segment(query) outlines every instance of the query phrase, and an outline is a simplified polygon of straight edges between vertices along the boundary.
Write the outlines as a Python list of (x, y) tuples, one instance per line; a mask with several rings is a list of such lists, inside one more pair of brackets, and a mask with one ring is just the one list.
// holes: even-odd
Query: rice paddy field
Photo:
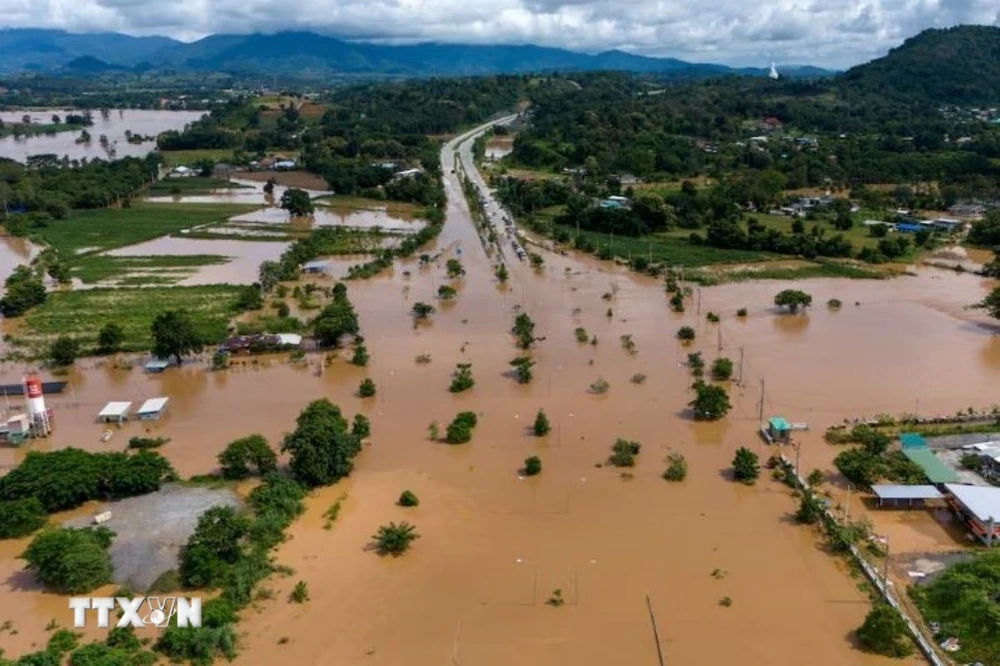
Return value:
[(236, 303), (240, 287), (231, 285), (211, 285), (190, 287), (160, 287), (107, 289), (103, 288), (50, 293), (45, 303), (24, 316), (11, 342), (25, 348), (30, 354), (38, 355), (58, 335), (68, 335), (79, 339), (85, 348), (96, 346), (98, 333), (105, 324), (113, 321), (123, 328), (125, 339), (121, 349), (125, 351), (144, 351), (150, 349), (152, 342), (150, 327), (156, 316), (167, 310), (187, 310), (207, 343), (224, 340), (231, 317), (237, 313)]
[(137, 284), (170, 284), (192, 275), (202, 266), (226, 264), (229, 260), (225, 255), (184, 255), (126, 256), (88, 255), (74, 261), (70, 274), (85, 284), (104, 283), (104, 286), (126, 286), (130, 283)]

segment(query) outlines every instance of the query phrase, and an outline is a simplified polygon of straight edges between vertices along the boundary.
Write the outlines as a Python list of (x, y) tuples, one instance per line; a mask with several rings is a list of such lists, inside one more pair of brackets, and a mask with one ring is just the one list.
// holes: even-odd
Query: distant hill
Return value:
[(133, 37), (117, 33), (75, 34), (57, 30), (31, 29), (0, 29), (0, 73), (11, 73), (29, 70), (40, 71), (53, 71), (63, 67), (78, 58), (89, 57), (113, 64), (131, 66), (159, 51), (178, 42), (165, 37)]
[[(104, 72), (120, 66), (142, 71), (165, 69), (173, 71), (195, 71), (324, 77), (339, 74), (407, 76), (445, 76), (550, 71), (616, 70), (666, 74), (694, 78), (729, 74), (759, 76), (766, 74), (765, 68), (736, 69), (716, 64), (692, 63), (671, 58), (652, 58), (614, 50), (594, 55), (531, 45), (473, 45), (430, 43), (398, 46), (346, 41), (309, 32), (283, 32), (274, 34), (213, 35), (189, 44), (161, 37), (135, 38), (117, 34), (78, 35), (52, 30), (8, 30), (0, 30), (0, 72), (35, 71), (71, 71), (79, 74)], [(823, 76), (831, 73), (817, 68), (789, 68), (781, 73), (790, 76)], [(89, 57), (99, 62), (77, 60)]]
[(69, 73), (84, 75), (94, 75), (117, 71), (128, 71), (128, 68), (120, 65), (114, 65), (97, 58), (90, 56), (83, 56), (74, 59), (64, 65), (60, 70)]
[(984, 26), (961, 26), (956, 28), (927, 30), (909, 39), (883, 57), (851, 69), (839, 78), (846, 89), (920, 101), (961, 104), (1000, 104), (1000, 28)]

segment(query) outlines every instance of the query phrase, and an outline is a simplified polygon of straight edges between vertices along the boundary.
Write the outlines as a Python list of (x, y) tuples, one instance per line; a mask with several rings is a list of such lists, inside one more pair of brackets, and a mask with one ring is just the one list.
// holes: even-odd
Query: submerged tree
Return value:
[(104, 527), (80, 529), (58, 528), (46, 530), (36, 536), (21, 557), (28, 562), (28, 566), (46, 587), (62, 593), (77, 594), (88, 592), (111, 581), (112, 567), (107, 551), (115, 534)]
[(534, 332), (535, 324), (526, 313), (519, 313), (515, 318), (512, 331), (517, 340), (517, 346), (522, 349), (529, 349), (535, 341)]
[(435, 308), (427, 303), (422, 302), (418, 302), (413, 305), (412, 310), (413, 315), (416, 320), (424, 320), (426, 319), (435, 312)]
[(522, 384), (526, 384), (531, 382), (533, 378), (533, 374), (532, 369), (536, 362), (528, 356), (520, 356), (510, 361), (510, 365), (514, 368), (514, 372), (518, 383)]
[(277, 467), (276, 454), (262, 435), (254, 434), (231, 442), (218, 457), (222, 472), (222, 476), (227, 479), (244, 479), (253, 475), (262, 476), (275, 471)]
[(457, 259), (452, 258), (447, 260), (446, 265), (446, 269), (448, 277), (454, 279), (465, 275), (465, 270), (461, 262)]
[(781, 307), (786, 307), (792, 314), (797, 313), (800, 308), (810, 307), (812, 300), (812, 296), (805, 292), (798, 290), (788, 289), (780, 292), (775, 296), (774, 301), (775, 305)]
[(695, 399), (688, 405), (693, 408), (695, 420), (718, 420), (725, 416), (731, 407), (727, 392), (722, 387), (707, 384), (699, 379), (692, 387), (696, 393)]
[(536, 414), (536, 418), (533, 425), (533, 431), (535, 435), (540, 437), (548, 434), (551, 430), (551, 426), (548, 417), (541, 408)]
[(360, 437), (349, 431), (347, 420), (343, 416), (340, 409), (324, 398), (310, 403), (297, 418), (296, 429), (285, 438), (281, 451), (290, 453), (290, 468), (295, 479), (309, 487), (328, 485), (353, 472), (353, 459), (361, 449)]
[(864, 623), (857, 631), (858, 642), (865, 651), (897, 658), (908, 656), (913, 652), (913, 647), (909, 637), (906, 624), (897, 611), (887, 604), (882, 602), (874, 604), (866, 617)]
[(179, 365), (182, 361), (184, 355), (192, 353), (200, 353), (204, 346), (203, 337), (197, 329), (192, 318), (185, 310), (171, 310), (162, 313), (156, 317), (151, 326), (153, 339), (153, 355), (165, 359), (173, 356)]
[(294, 188), (289, 188), (282, 194), (280, 202), (280, 207), (288, 212), (292, 217), (300, 217), (312, 214), (315, 209), (312, 201), (308, 193), (302, 189)]
[(398, 556), (406, 552), (419, 536), (414, 525), (402, 520), (399, 524), (393, 522), (380, 526), (377, 532), (372, 538), (376, 551), (382, 555)]
[(760, 470), (758, 456), (756, 453), (745, 447), (739, 447), (736, 452), (733, 461), (734, 478), (738, 481), (749, 485), (754, 483), (759, 476)]

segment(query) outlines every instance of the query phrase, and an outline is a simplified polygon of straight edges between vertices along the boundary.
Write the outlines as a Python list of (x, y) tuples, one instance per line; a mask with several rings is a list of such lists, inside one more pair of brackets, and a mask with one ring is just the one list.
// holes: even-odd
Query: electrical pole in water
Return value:
[(722, 341), (721, 324), (717, 324), (717, 336), (718, 340), (717, 345), (717, 353), (721, 355), (722, 347)]
[(700, 317), (701, 294), (701, 291), (700, 286), (697, 290), (697, 316)]
[(760, 381), (761, 393), (759, 409), (759, 424), (762, 429), (763, 427), (764, 408), (765, 392), (765, 385), (764, 380), (762, 377)]
[(743, 379), (743, 369), (744, 351), (744, 347), (740, 345), (740, 357), (738, 374), (737, 385), (742, 387)]

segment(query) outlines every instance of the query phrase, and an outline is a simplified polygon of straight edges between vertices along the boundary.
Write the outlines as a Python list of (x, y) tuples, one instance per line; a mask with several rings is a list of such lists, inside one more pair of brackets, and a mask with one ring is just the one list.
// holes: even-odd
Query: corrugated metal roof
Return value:
[(955, 483), (959, 480), (957, 474), (938, 459), (936, 455), (928, 448), (911, 447), (903, 449), (903, 453), (912, 461), (921, 467), (928, 478), (932, 483)]
[(169, 398), (165, 397), (159, 397), (146, 400), (141, 406), (138, 411), (139, 414), (157, 413), (161, 411), (165, 408)]
[(920, 434), (912, 433), (904, 433), (899, 436), (899, 438), (902, 444), (902, 448), (906, 449), (911, 448), (927, 448), (928, 446), (927, 442)]
[(790, 430), (791, 427), (787, 420), (781, 417), (772, 417), (769, 421), (770, 425), (774, 428), (778, 430)]
[(903, 500), (930, 499), (942, 499), (943, 495), (939, 492), (935, 486), (929, 485), (873, 485), (872, 490), (880, 499)]
[(981, 522), (987, 523), (991, 518), (1000, 522), (1000, 488), (984, 486), (976, 486), (953, 484), (947, 484), (946, 489), (967, 509)]
[(99, 412), (99, 417), (119, 417), (127, 414), (131, 406), (132, 402), (110, 402)]

